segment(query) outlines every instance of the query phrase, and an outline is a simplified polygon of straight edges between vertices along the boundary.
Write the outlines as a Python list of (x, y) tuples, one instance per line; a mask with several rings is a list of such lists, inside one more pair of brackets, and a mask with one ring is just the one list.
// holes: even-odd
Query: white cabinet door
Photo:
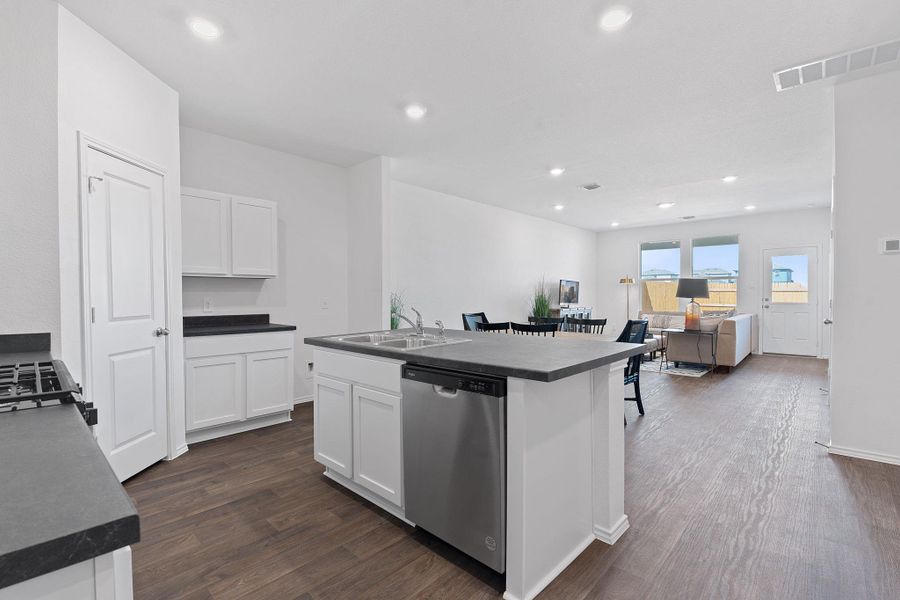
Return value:
[(277, 273), (277, 211), (275, 202), (255, 199), (233, 197), (231, 211), (232, 275), (246, 277), (275, 277)]
[(353, 477), (352, 418), (351, 384), (316, 375), (314, 382), (314, 432), (315, 460), (348, 478)]
[(353, 389), (354, 431), (353, 447), (354, 465), (354, 481), (398, 506), (402, 506), (402, 417), (400, 397), (354, 385)]
[(182, 258), (184, 275), (226, 276), (229, 272), (229, 242), (228, 233), (229, 213), (231, 200), (229, 196), (184, 188), (182, 195)]
[(250, 353), (246, 355), (247, 399), (247, 419), (273, 413), (287, 411), (292, 409), (293, 383), (293, 352), (289, 350)]
[(185, 372), (186, 392), (186, 429), (189, 431), (244, 420), (244, 357), (240, 355), (229, 355), (187, 359)]

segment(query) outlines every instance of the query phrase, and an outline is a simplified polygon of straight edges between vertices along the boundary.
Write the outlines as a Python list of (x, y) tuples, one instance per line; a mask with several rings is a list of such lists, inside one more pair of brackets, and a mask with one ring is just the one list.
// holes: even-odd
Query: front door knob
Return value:
[(170, 332), (168, 328), (161, 327), (157, 327), (153, 332), (156, 337), (167, 336), (171, 333)]

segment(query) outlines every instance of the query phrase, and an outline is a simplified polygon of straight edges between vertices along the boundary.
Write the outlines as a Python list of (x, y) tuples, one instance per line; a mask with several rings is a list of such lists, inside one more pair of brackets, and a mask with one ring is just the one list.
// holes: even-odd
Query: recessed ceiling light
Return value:
[(756, 206), (754, 205), (748, 205), (744, 206), (744, 209), (748, 211), (752, 211), (756, 209)]
[(562, 175), (565, 171), (566, 169), (562, 167), (554, 167), (549, 170), (550, 175), (554, 176), (555, 177)]
[(406, 116), (414, 120), (419, 120), (423, 118), (427, 112), (427, 108), (425, 106), (418, 104), (409, 104), (405, 109)]
[(628, 7), (622, 6), (613, 6), (601, 15), (599, 22), (599, 27), (605, 31), (612, 32), (620, 30), (629, 22), (632, 17), (632, 12)]
[(562, 211), (565, 207), (565, 206), (561, 204), (557, 204), (553, 206), (554, 210), (558, 211)]
[(657, 204), (658, 207), (662, 209), (667, 209), (673, 207), (677, 203), (673, 202), (661, 202)]
[(618, 222), (613, 222), (609, 225), (612, 227), (617, 227), (621, 224)]
[(199, 18), (193, 18), (188, 21), (188, 24), (192, 32), (199, 37), (208, 40), (213, 40), (219, 38), (222, 33), (221, 27), (205, 19)]
[(722, 178), (722, 181), (726, 183), (731, 183), (735, 182), (738, 178), (737, 176), (733, 175), (729, 175)]

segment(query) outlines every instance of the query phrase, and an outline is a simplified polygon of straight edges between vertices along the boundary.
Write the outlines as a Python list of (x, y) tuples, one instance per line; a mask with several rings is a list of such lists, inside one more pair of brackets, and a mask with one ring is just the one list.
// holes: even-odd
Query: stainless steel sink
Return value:
[(468, 339), (448, 338), (443, 339), (433, 334), (420, 335), (382, 332), (380, 333), (361, 334), (346, 336), (337, 336), (331, 339), (338, 341), (397, 349), (405, 351), (466, 342), (472, 341)]

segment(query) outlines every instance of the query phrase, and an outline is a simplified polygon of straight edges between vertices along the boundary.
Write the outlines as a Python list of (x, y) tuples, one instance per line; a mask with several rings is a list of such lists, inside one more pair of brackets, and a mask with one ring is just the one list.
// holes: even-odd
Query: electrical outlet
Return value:
[(329, 309), (329, 299), (327, 298), (323, 298), (320, 305), (320, 309), (324, 311), (330, 310)]
[(208, 313), (213, 311), (213, 299), (210, 297), (204, 297), (203, 302), (203, 312)]

